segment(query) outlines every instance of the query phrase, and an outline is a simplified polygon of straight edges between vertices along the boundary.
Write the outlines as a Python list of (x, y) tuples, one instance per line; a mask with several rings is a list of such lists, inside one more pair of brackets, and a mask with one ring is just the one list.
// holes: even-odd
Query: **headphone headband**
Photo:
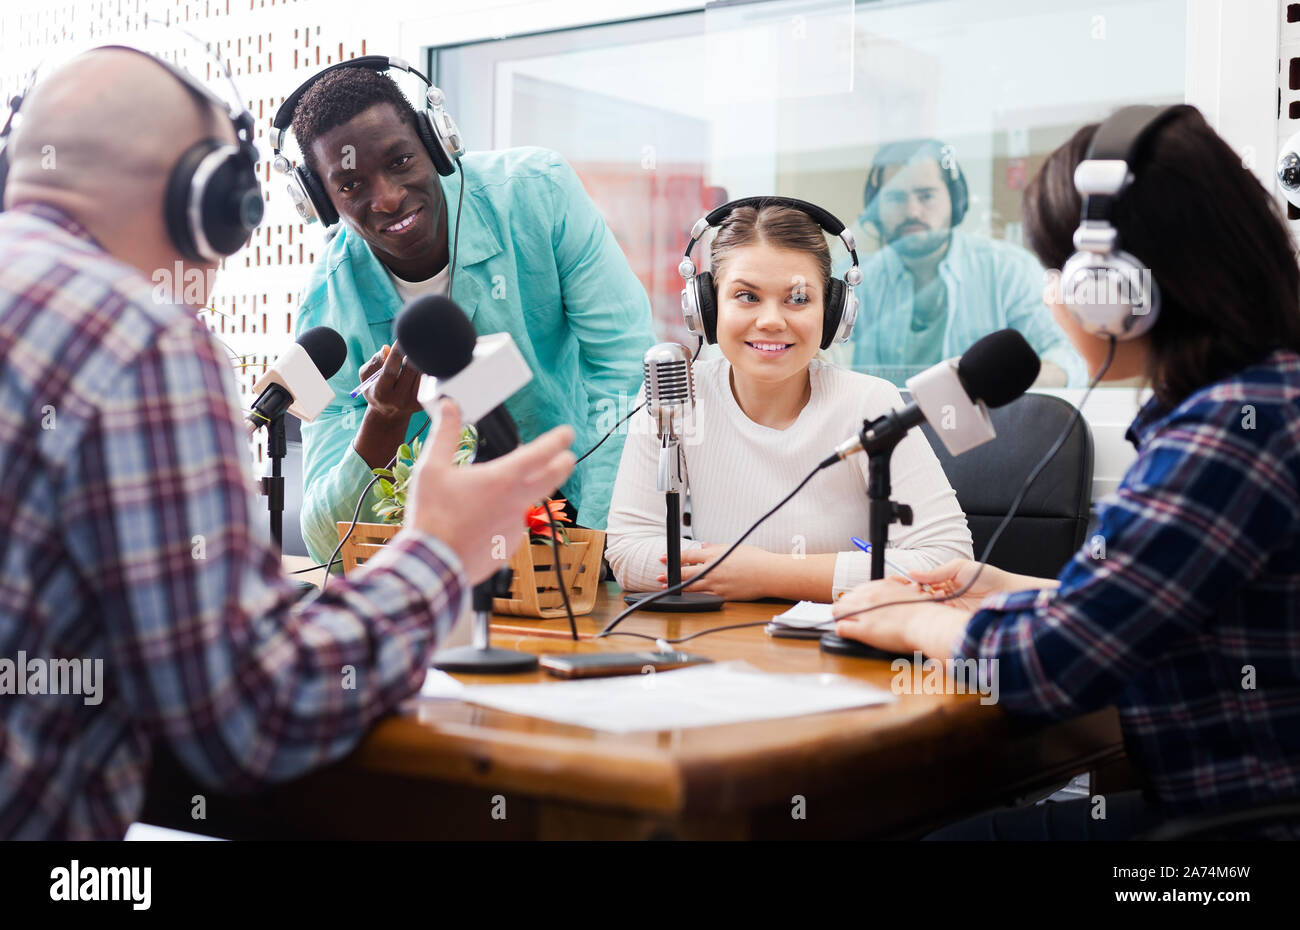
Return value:
[(1158, 129), (1172, 119), (1193, 108), (1186, 105), (1164, 106), (1134, 105), (1118, 110), (1098, 126), (1088, 147), (1084, 159), (1076, 169), (1075, 181), (1082, 197), (1081, 222), (1107, 222), (1114, 203), (1125, 188), (1132, 182), (1136, 168), (1146, 151), (1146, 146)]
[(272, 141), (273, 153), (279, 154), (285, 132), (289, 129), (301, 98), (316, 82), (329, 73), (339, 70), (357, 68), (367, 68), (380, 72), (396, 69), (405, 71), (416, 76), (427, 86), (433, 87), (431, 80), (420, 71), (401, 58), (379, 55), (367, 55), (336, 63), (316, 73), (303, 82), (288, 96), (277, 110), (272, 121), (272, 127), (275, 131)]
[(774, 195), (745, 197), (730, 201), (714, 209), (694, 225), (684, 255), (684, 259), (689, 259), (693, 247), (707, 229), (718, 226), (735, 210), (750, 207), (760, 210), (768, 206), (786, 206), (803, 212), (816, 222), (826, 232), (841, 239), (851, 254), (854, 268), (859, 266), (855, 240), (851, 232), (837, 217), (818, 205), (796, 198)]
[[(170, 240), (185, 259), (216, 263), (241, 249), (263, 218), (264, 207), (256, 170), (258, 155), (254, 140), (255, 122), (226, 67), (208, 46), (180, 27), (168, 27), (201, 46), (208, 57), (216, 61), (218, 72), (230, 84), (231, 98), (226, 100), (190, 73), (145, 48), (122, 41), (96, 46), (92, 49), (120, 49), (143, 55), (162, 67), (195, 96), (220, 110), (230, 122), (238, 143), (232, 145), (210, 138), (198, 140), (175, 163), (164, 190), (164, 219)], [(37, 79), (34, 72), (26, 90), (13, 99), (9, 116), (0, 132), (0, 210), (9, 171), (9, 144), (15, 116)]]

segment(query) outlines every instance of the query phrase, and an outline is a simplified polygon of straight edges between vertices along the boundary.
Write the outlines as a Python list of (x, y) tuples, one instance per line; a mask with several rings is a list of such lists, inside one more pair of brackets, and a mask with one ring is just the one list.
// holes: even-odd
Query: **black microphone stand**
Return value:
[[(864, 421), (859, 437), (862, 449), (868, 456), (869, 536), (872, 580), (883, 579), (885, 572), (885, 553), (890, 525), (896, 522), (910, 526), (914, 517), (910, 506), (891, 500), (891, 458), (894, 450), (906, 435), (911, 425), (899, 415), (899, 411), (892, 411), (872, 421)], [(820, 638), (820, 649), (828, 653), (856, 657), (893, 659), (897, 655), (828, 632)]]
[[(680, 493), (682, 486), (680, 446), (677, 438), (670, 431), (661, 438), (660, 462), (658, 472), (658, 489), (664, 491), (666, 504), (667, 584), (670, 588), (681, 583), (680, 519)], [(704, 592), (682, 591), (676, 594), (659, 597), (645, 609), (651, 612), (696, 612), (720, 610), (724, 602), (722, 597)], [(624, 600), (629, 606), (651, 596), (654, 592), (625, 594)]]
[[(439, 650), (432, 658), (432, 666), (445, 671), (478, 674), (506, 674), (527, 672), (538, 668), (538, 657), (532, 653), (496, 648), (490, 646), (490, 625), (494, 598), (508, 596), (513, 578), (512, 569), (506, 566), (472, 588), (471, 606), (474, 614), (471, 645)], [(519, 444), (517, 430), (504, 405), (500, 405), (481, 419), (477, 425), (479, 436), (474, 462), (484, 462), (508, 453)]]
[(271, 463), (271, 474), (261, 478), (262, 493), (267, 497), (271, 536), (277, 548), (283, 549), (283, 517), (285, 497), (285, 481), (282, 471), (282, 464), (287, 452), (287, 436), (284, 411), (280, 411), (269, 420), (266, 427), (267, 434), (266, 447)]

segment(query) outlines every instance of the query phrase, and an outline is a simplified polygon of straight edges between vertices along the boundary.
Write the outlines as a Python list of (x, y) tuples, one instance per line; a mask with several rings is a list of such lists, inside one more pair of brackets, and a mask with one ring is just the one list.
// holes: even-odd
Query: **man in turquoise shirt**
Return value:
[[(298, 331), (323, 324), (338, 330), (348, 345), (348, 360), (331, 382), (336, 399), (315, 422), (303, 425), (304, 465), (303, 537), (312, 556), (323, 562), (338, 544), (337, 521), (349, 521), (374, 466), (385, 466), (401, 442), (411, 440), (426, 422), (415, 396), (416, 377), (398, 349), (388, 350), (394, 320), (406, 299), (447, 290), (481, 334), (508, 332), (531, 367), (534, 379), (505, 403), (526, 441), (563, 422), (574, 427), (578, 453), (595, 445), (640, 387), (643, 351), (655, 342), (648, 297), (573, 170), (554, 152), (533, 148), (466, 154), (453, 175), (441, 177), (415, 129), (415, 111), (390, 77), (362, 67), (327, 72), (300, 98), (293, 119), (294, 136), (343, 223), (312, 270), (298, 318)], [(616, 434), (580, 465), (560, 491), (576, 506), (581, 525), (603, 529), (624, 438)], [(361, 379), (382, 368), (385, 374), (358, 399), (348, 396)], [(360, 519), (372, 519), (373, 490)]]
[(970, 236), (956, 229), (968, 206), (966, 183), (950, 147), (929, 138), (885, 145), (874, 158), (864, 194), (866, 212), (861, 219), (877, 228), (884, 247), (862, 263), (863, 281), (858, 287), (859, 313), (853, 341), (853, 366), (903, 387), (906, 379), (945, 358), (957, 356), (984, 335), (1007, 326), (1019, 330), (1044, 361), (1039, 386), (1081, 386), (1086, 380), (1082, 361), (1055, 323), (1043, 302), (1044, 271), (1031, 254), (1013, 244), (981, 236)]

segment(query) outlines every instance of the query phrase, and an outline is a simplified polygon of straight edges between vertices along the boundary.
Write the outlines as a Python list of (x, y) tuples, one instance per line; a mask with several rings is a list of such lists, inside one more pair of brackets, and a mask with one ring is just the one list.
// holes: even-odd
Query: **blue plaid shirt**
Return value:
[[(1139, 453), (1114, 495), (1099, 505), (1097, 534), (1061, 572), (1059, 589), (996, 595), (986, 600), (969, 624), (958, 649), (962, 656), (998, 660), (1001, 705), (1016, 714), (1055, 719), (1117, 704), (1128, 754), (1145, 779), (1147, 795), (1169, 817), (1300, 795), (1300, 356), (1280, 350), (1264, 362), (1195, 392), (1170, 412), (1152, 400), (1140, 412), (1127, 433)], [(1265, 835), (1300, 836), (1295, 826), (1271, 828)]]
[[(312, 604), (299, 603), (270, 542), (265, 505), (252, 495), (251, 458), (229, 363), (206, 328), (186, 309), (154, 300), (149, 280), (104, 252), (82, 227), (52, 208), (34, 206), (0, 214), (0, 527), (0, 838), (120, 838), (140, 810), (153, 740), (165, 740), (192, 774), (213, 787), (236, 790), (294, 777), (347, 754), (377, 719), (419, 688), (439, 634), (447, 630), (467, 600), (468, 587), (454, 552), (433, 537), (407, 530), (358, 573), (335, 582)], [(63, 667), (57, 689), (51, 669)]]

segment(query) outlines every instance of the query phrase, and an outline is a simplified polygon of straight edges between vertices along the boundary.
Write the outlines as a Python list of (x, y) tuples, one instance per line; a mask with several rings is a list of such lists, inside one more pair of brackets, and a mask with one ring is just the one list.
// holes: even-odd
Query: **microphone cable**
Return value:
[[(806, 486), (819, 472), (839, 461), (838, 456), (833, 452), (804, 477), (795, 488), (751, 525), (726, 551), (697, 574), (674, 585), (653, 593), (629, 606), (607, 624), (595, 638), (602, 638), (611, 634), (615, 627), (636, 610), (642, 609), (662, 598), (679, 592), (688, 586), (703, 579), (743, 543), (757, 528), (778, 511)], [(621, 634), (625, 635), (642, 635), (640, 634)]]
[[(1042, 471), (1057, 453), (1082, 416), (1082, 410), (1093, 390), (1104, 376), (1113, 361), (1117, 340), (1112, 336), (1102, 365), (1085, 390), (1068, 423), (1052, 445), (1027, 476), (1009, 509), (984, 547), (976, 572), (968, 582), (956, 591), (939, 597), (901, 599), (867, 607), (838, 617), (836, 621), (886, 607), (922, 603), (940, 603), (960, 598), (974, 585), (1000, 537), (1017, 511), (1029, 489)], [(821, 463), (787, 496), (752, 526), (716, 560), (698, 574), (671, 589), (666, 589), (640, 601), (620, 613), (595, 638), (601, 638), (607, 635), (631, 636), (676, 645), (698, 637), (726, 630), (766, 625), (769, 621), (754, 621), (709, 628), (685, 636), (670, 639), (634, 632), (613, 632), (615, 626), (634, 611), (658, 598), (677, 591), (699, 580), (731, 554), (743, 540), (806, 485), (816, 473), (839, 459), (834, 454)]]
[(547, 513), (551, 531), (551, 545), (554, 561), (554, 569), (570, 629), (572, 641), (579, 642), (579, 636), (574, 615), (563, 574), (558, 537), (558, 526), (548, 502), (543, 504)]
[(461, 159), (458, 155), (455, 159), (457, 171), (460, 175), (460, 187), (458, 198), (456, 220), (454, 228), (452, 249), (449, 261), (451, 265), (446, 296), (451, 297), (454, 280), (458, 250), (459, 229), (462, 212), (464, 190), (467, 183), (464, 173)]

